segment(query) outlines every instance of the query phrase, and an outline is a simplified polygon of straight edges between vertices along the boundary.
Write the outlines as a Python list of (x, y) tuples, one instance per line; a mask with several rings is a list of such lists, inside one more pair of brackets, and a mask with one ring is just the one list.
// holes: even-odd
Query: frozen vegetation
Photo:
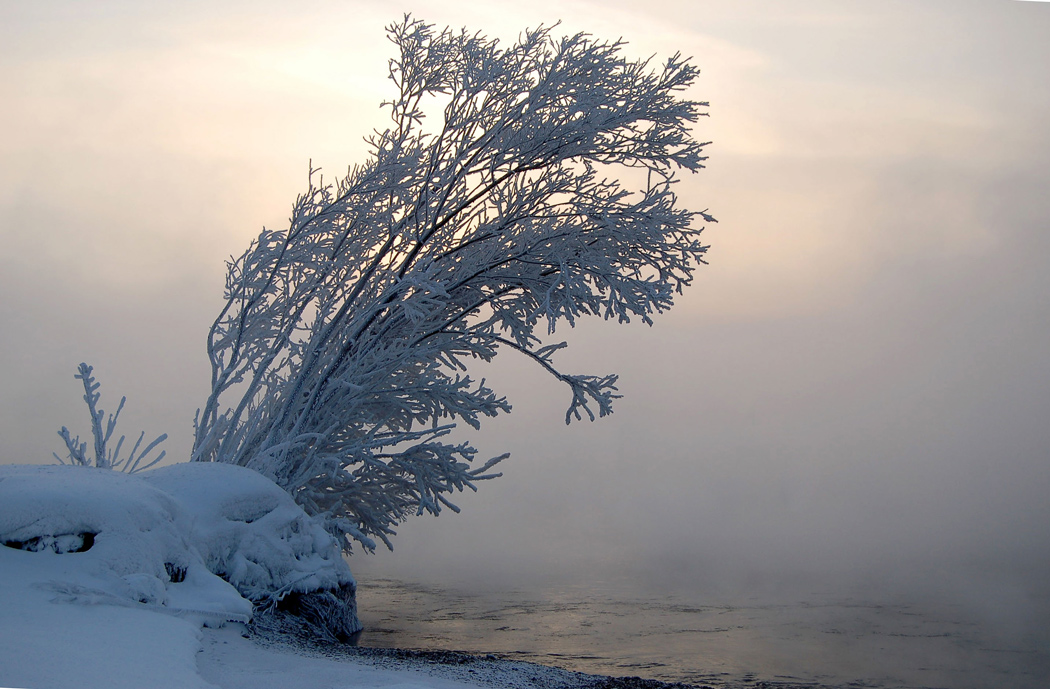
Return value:
[(456, 508), (450, 495), (498, 475), (491, 471), (505, 454), (472, 466), (477, 450), (469, 443), (449, 439), (460, 422), (477, 430), (483, 419), (511, 411), (509, 400), (470, 375), (468, 365), (507, 351), (564, 384), (570, 396), (565, 421), (608, 415), (617, 396), (616, 375), (571, 374), (559, 369), (556, 356), (565, 345), (548, 337), (587, 316), (651, 323), (690, 282), (706, 251), (698, 220), (714, 221), (707, 213), (683, 209), (674, 190), (677, 171), (698, 172), (706, 158), (691, 129), (707, 104), (682, 98), (699, 70), (678, 54), (657, 65), (625, 59), (621, 42), (599, 42), (584, 34), (556, 39), (547, 28), (531, 30), (507, 47), (476, 33), (435, 29), (409, 17), (387, 29), (399, 54), (388, 63), (393, 96), (385, 105), (392, 124), (369, 137), (370, 155), (333, 184), (311, 170), (309, 188), (295, 201), (287, 228), (263, 231), (244, 254), (229, 261), (224, 305), (208, 333), (207, 348), (212, 371), (210, 393), (196, 418), (193, 460), (233, 463), (255, 469), (289, 492), (308, 513), (324, 517), (326, 528), (367, 550), (389, 543), (398, 523), (410, 516)]
[(671, 307), (707, 250), (693, 221), (710, 215), (680, 208), (674, 189), (676, 171), (699, 171), (706, 157), (690, 129), (707, 104), (680, 98), (699, 70), (677, 54), (659, 65), (624, 59), (621, 42), (600, 42), (584, 34), (557, 39), (545, 28), (530, 30), (507, 48), (477, 33), (441, 31), (407, 16), (387, 29), (399, 53), (389, 64), (391, 126), (369, 138), (370, 156), (333, 185), (311, 169), (309, 188), (295, 202), (287, 228), (263, 231), (244, 254), (229, 261), (224, 305), (207, 334), (211, 392), (197, 413), (191, 463), (155, 469), (164, 437), (131, 443), (115, 432), (124, 401), (107, 417), (90, 365), (77, 369), (90, 419), (90, 442), (61, 429), (67, 467), (5, 466), (0, 476), (0, 549), (5, 603), (3, 684), (109, 686), (206, 686), (193, 662), (202, 629), (264, 618), (270, 628), (339, 641), (359, 631), (353, 578), (341, 554), (355, 544), (372, 551), (408, 516), (454, 509), (449, 495), (499, 475), (491, 471), (505, 454), (474, 465), (475, 447), (448, 437), (460, 421), (476, 430), (482, 419), (511, 411), (509, 401), (467, 373), (467, 364), (510, 350), (562, 382), (571, 393), (565, 421), (609, 415), (617, 391), (615, 375), (572, 375), (557, 368), (554, 355), (566, 345), (543, 337), (586, 316), (645, 323)]
[[(476, 448), (447, 438), (460, 421), (477, 430), (482, 419), (511, 411), (510, 403), (466, 371), (469, 360), (487, 361), (509, 349), (566, 385), (571, 395), (565, 421), (608, 415), (617, 396), (616, 376), (562, 373), (553, 359), (566, 343), (550, 342), (537, 333), (588, 316), (645, 323), (671, 307), (707, 251), (693, 220), (712, 216), (678, 207), (675, 172), (703, 169), (703, 145), (690, 132), (706, 104), (681, 98), (699, 71), (678, 54), (658, 66), (623, 58), (621, 42), (599, 42), (584, 34), (555, 39), (547, 27), (528, 31), (507, 49), (480, 34), (440, 30), (407, 16), (387, 29), (400, 54), (388, 64), (397, 95), (388, 103), (392, 126), (369, 137), (370, 156), (334, 185), (310, 171), (310, 188), (296, 200), (288, 228), (263, 231), (243, 255), (229, 260), (224, 305), (208, 332), (211, 391), (195, 418), (191, 463), (237, 465), (249, 472), (181, 466), (151, 472), (140, 482), (117, 477), (89, 479), (103, 493), (123, 484), (144, 508), (142, 519), (167, 534), (154, 553), (136, 553), (135, 534), (108, 557), (115, 579), (98, 589), (108, 595), (179, 610), (186, 581), (224, 591), (215, 581), (225, 581), (258, 610), (287, 614), (321, 635), (340, 640), (357, 631), (353, 581), (338, 552), (390, 543), (396, 525), (410, 516), (458, 509), (448, 496), (500, 475), (491, 471), (504, 454), (472, 467)], [(107, 417), (91, 365), (77, 368), (90, 418), (91, 444), (62, 427), (66, 465), (135, 474), (159, 463), (164, 434), (144, 445), (115, 434), (124, 399)], [(100, 529), (134, 531), (136, 507), (127, 505), (121, 520), (98, 511), (90, 528), (70, 518), (82, 508), (39, 517), (49, 534), (13, 531), (5, 536), (19, 548), (88, 552)], [(47, 474), (59, 491), (72, 472)], [(423, 128), (428, 113), (437, 120), (436, 128)]]

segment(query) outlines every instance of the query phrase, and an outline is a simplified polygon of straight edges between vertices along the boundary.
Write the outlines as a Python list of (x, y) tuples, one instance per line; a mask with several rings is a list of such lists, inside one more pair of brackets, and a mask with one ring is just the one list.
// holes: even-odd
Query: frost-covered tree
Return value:
[(264, 230), (243, 255), (229, 262), (224, 306), (210, 330), (211, 393), (196, 419), (193, 460), (235, 463), (255, 469), (287, 489), (308, 512), (325, 516), (330, 528), (372, 549), (406, 516), (452, 508), (447, 495), (489, 477), (500, 456), (471, 469), (475, 448), (447, 440), (459, 420), (477, 429), (482, 418), (511, 410), (506, 399), (466, 374), (466, 361), (490, 361), (502, 347), (517, 352), (565, 384), (572, 393), (565, 420), (611, 413), (617, 376), (572, 375), (557, 369), (552, 356), (565, 344), (545, 344), (537, 332), (588, 315), (650, 323), (688, 283), (706, 251), (693, 220), (713, 217), (679, 208), (673, 186), (676, 168), (697, 172), (705, 158), (690, 129), (707, 104), (681, 97), (699, 70), (677, 54), (658, 67), (622, 57), (622, 42), (599, 42), (583, 34), (556, 40), (548, 27), (529, 31), (509, 48), (478, 34), (440, 30), (408, 17), (387, 29), (400, 54), (388, 64), (397, 95), (387, 104), (393, 124), (369, 138), (370, 156), (335, 184), (326, 184), (311, 168), (308, 190), (296, 200), (287, 230)]

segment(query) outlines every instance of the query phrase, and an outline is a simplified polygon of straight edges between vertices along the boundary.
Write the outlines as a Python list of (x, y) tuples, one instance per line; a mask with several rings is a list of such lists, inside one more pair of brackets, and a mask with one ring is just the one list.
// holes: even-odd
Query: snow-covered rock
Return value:
[(290, 612), (321, 633), (342, 639), (362, 629), (356, 613), (356, 584), (335, 538), (324, 529), (320, 520), (309, 517), (284, 490), (255, 471), (234, 465), (211, 463), (185, 463), (153, 470), (144, 474), (145, 481), (174, 498), (185, 507), (181, 529), (198, 548), (209, 570), (230, 583), (257, 607), (273, 612)]
[[(293, 616), (320, 632), (340, 638), (360, 630), (355, 601), (356, 585), (335, 539), (275, 484), (252, 470), (229, 465), (194, 463), (156, 469), (139, 476), (90, 467), (9, 465), (0, 467), (0, 543), (53, 574), (43, 585), (62, 601), (85, 603), (103, 603), (152, 609), (194, 619), (207, 624), (250, 620), (253, 610)], [(61, 563), (61, 567), (47, 569), (47, 562)]]
[(72, 602), (144, 606), (211, 623), (250, 619), (252, 606), (235, 588), (209, 571), (198, 550), (179, 525), (188, 518), (178, 500), (138, 478), (110, 470), (86, 467), (9, 465), (0, 467), (0, 543), (42, 562), (60, 558), (63, 566), (55, 569), (53, 579), (40, 583), (62, 599)]

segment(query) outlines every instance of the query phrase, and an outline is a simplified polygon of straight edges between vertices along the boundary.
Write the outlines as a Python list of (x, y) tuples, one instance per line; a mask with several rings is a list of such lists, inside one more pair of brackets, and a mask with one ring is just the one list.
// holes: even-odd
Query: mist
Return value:
[[(388, 552), (352, 556), (357, 577), (391, 575), (491, 588), (553, 580), (629, 579), (650, 586), (718, 596), (794, 596), (813, 591), (953, 598), (1018, 629), (1046, 628), (1050, 595), (1050, 356), (1049, 194), (1050, 4), (1005, 2), (802, 3), (791, 13), (770, 2), (612, 3), (530, 3), (526, 9), (483, 3), (468, 12), (449, 2), (407, 2), (404, 9), (422, 18), (507, 38), (541, 22), (629, 41), (630, 55), (691, 54), (704, 71), (690, 95), (711, 102), (711, 118), (697, 124), (702, 140), (712, 140), (708, 169), (679, 183), (682, 203), (719, 219), (705, 230), (712, 248), (693, 285), (653, 327), (591, 322), (553, 334), (571, 343), (559, 361), (566, 372), (619, 374), (622, 397), (610, 418), (564, 425), (568, 392), (511, 352), (474, 371), (511, 400), (514, 412), (465, 434), (489, 457), (509, 450), (502, 477), (454, 499), (463, 511), (407, 521)], [(48, 463), (59, 448), (58, 427), (86, 433), (86, 416), (73, 373), (81, 360), (94, 364), (107, 411), (127, 394), (124, 432), (168, 433), (171, 460), (188, 457), (193, 412), (205, 398), (208, 375), (203, 339), (222, 298), (223, 259), (242, 250), (263, 225), (279, 227), (305, 183), (308, 159), (336, 175), (365, 154), (361, 137), (384, 121), (378, 108), (389, 50), (381, 26), (401, 17), (379, 3), (318, 4), (295, 10), (276, 4), (148, 9), (115, 3), (45, 3), (0, 8), (0, 85), (6, 94), (0, 145), (0, 462)]]

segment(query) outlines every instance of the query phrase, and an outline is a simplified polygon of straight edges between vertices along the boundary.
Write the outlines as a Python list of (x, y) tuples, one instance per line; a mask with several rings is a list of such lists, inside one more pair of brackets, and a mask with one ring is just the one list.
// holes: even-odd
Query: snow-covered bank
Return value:
[(103, 689), (316, 689), (320, 687), (382, 687), (444, 689), (534, 687), (538, 689), (607, 689), (636, 686), (655, 687), (660, 683), (615, 680), (491, 657), (359, 649), (313, 637), (312, 641), (289, 635), (280, 617), (261, 616), (276, 626), (246, 625), (252, 617), (290, 597), (299, 596), (299, 614), (349, 632), (358, 624), (352, 597), (356, 586), (334, 540), (271, 482), (250, 470), (227, 465), (183, 464), (132, 476), (105, 469), (64, 466), (0, 465), (0, 687)]
[(302, 644), (286, 634), (248, 635), (244, 624), (262, 609), (274, 609), (294, 600), (296, 619), (328, 629), (334, 638), (360, 629), (353, 597), (356, 585), (334, 539), (268, 479), (241, 467), (213, 464), (181, 464), (133, 476), (106, 469), (66, 466), (0, 465), (0, 686), (39, 689), (192, 689), (370, 687), (453, 689), (468, 687), (571, 687), (587, 685), (588, 677), (521, 663), (486, 660), (468, 667), (430, 662), (425, 658), (338, 652), (346, 647)]
[(162, 613), (149, 604), (121, 604), (117, 597), (96, 593), (89, 597), (85, 592), (95, 580), (84, 572), (81, 563), (63, 555), (26, 552), (0, 546), (0, 686), (45, 689), (80, 687), (84, 689), (211, 688), (198, 674), (195, 657), (201, 642), (201, 620)]
[[(352, 631), (358, 624), (353, 597), (356, 585), (334, 539), (267, 478), (233, 465), (181, 464), (131, 476), (113, 470), (65, 466), (0, 465), (0, 686), (33, 689), (296, 689), (386, 687), (404, 689), (532, 688), (537, 689), (656, 689), (675, 686), (649, 680), (607, 678), (516, 661), (454, 653), (359, 649), (314, 634), (308, 638), (291, 633), (305, 616), (334, 630)], [(292, 618), (259, 611), (281, 606), (290, 598), (299, 602)]]
[[(72, 582), (91, 582), (75, 559), (52, 553), (35, 553), (0, 547), (0, 686), (33, 689), (263, 689), (317, 689), (321, 687), (423, 689), (457, 689), (482, 686), (524, 686), (514, 683), (489, 681), (498, 675), (472, 682), (468, 671), (459, 679), (426, 662), (356, 662), (351, 658), (326, 658), (308, 654), (290, 646), (264, 645), (243, 637), (244, 625), (235, 622), (219, 628), (202, 628), (202, 619), (176, 615), (147, 604), (121, 604), (115, 596), (75, 597), (62, 592)], [(532, 686), (563, 686), (567, 684), (528, 684)]]
[(527, 663), (475, 657), (452, 653), (430, 654), (378, 651), (336, 645), (307, 647), (292, 643), (270, 643), (241, 634), (242, 625), (231, 625), (222, 629), (206, 630), (198, 660), (200, 674), (206, 680), (223, 689), (299, 689), (377, 687), (404, 689), (459, 689), (483, 687), (493, 689), (515, 689), (523, 686), (538, 689), (581, 689), (595, 686), (600, 678)]
[(220, 628), (203, 628), (199, 619), (187, 619), (146, 606), (119, 605), (114, 599), (74, 600), (57, 594), (54, 582), (83, 580), (78, 566), (59, 555), (0, 549), (0, 686), (30, 689), (248, 689), (317, 689), (321, 687), (424, 689), (464, 689), (470, 687), (512, 686), (565, 687), (566, 683), (520, 684), (506, 681), (507, 675), (492, 674), (471, 682), (469, 670), (459, 679), (439, 666), (423, 662), (370, 662), (347, 657), (326, 659), (289, 646), (264, 645), (243, 637), (244, 625), (235, 622)]
[(35, 687), (210, 687), (197, 673), (196, 655), (201, 643), (201, 627), (249, 621), (255, 605), (270, 608), (295, 604), (310, 623), (325, 623), (335, 636), (359, 630), (354, 601), (354, 581), (334, 539), (300, 509), (285, 492), (257, 473), (229, 465), (183, 464), (147, 472), (141, 477), (90, 467), (7, 465), (0, 469), (0, 685)]

